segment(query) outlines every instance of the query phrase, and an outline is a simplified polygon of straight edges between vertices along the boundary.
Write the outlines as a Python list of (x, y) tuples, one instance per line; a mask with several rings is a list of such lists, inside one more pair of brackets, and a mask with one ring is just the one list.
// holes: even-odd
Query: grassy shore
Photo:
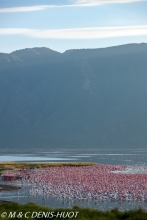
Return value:
[(1, 173), (5, 170), (11, 170), (19, 168), (17, 169), (23, 169), (23, 168), (27, 169), (40, 168), (48, 167), (59, 166), (91, 166), (96, 164), (97, 163), (89, 162), (60, 162), (52, 163), (44, 162), (46, 163), (39, 162), (41, 163), (24, 162), (0, 162), (0, 173)]
[[(81, 208), (76, 206), (71, 209), (52, 209), (48, 207), (45, 207), (30, 203), (22, 205), (17, 203), (5, 202), (0, 202), (0, 220), (3, 219), (7, 220), (8, 219), (61, 219), (67, 219), (88, 220), (146, 220), (147, 218), (147, 212), (141, 209), (136, 210), (124, 211), (119, 211), (118, 209), (114, 209), (110, 211), (103, 211), (92, 209), (85, 208)], [(3, 213), (7, 213), (4, 218)], [(47, 216), (49, 217), (45, 217), (45, 215)], [(67, 215), (67, 217), (64, 216)], [(71, 216), (74, 215), (73, 217)]]

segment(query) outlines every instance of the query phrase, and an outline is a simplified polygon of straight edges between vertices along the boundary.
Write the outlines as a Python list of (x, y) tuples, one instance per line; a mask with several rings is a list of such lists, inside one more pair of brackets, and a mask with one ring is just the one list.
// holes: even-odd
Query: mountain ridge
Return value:
[[(46, 47), (41, 47), (27, 48), (14, 51), (10, 53), (4, 53), (0, 52), (0, 55), (6, 55), (4, 56), (14, 55), (16, 56), (20, 54), (23, 54), (23, 56), (35, 54), (35, 55), (50, 54), (52, 53), (52, 55), (55, 54), (60, 54), (62, 55), (69, 54), (67, 55), (78, 52), (87, 52), (91, 51), (92, 53), (97, 52), (103, 52), (101, 51), (108, 53), (108, 50), (111, 56), (114, 53), (132, 53), (138, 50), (138, 52), (145, 51), (147, 50), (147, 43), (132, 43), (134, 44), (129, 44), (114, 46), (103, 48), (91, 48), (75, 49), (71, 49), (67, 50), (62, 53), (51, 49)], [(125, 50), (126, 48), (127, 50), (127, 51)], [(91, 56), (91, 55), (92, 54), (88, 55)], [(96, 55), (98, 54), (93, 54)], [(41, 53), (42, 52), (44, 53)]]
[[(147, 78), (147, 44), (133, 44), (103, 49), (85, 49), (68, 51), (63, 53), (55, 52), (49, 49), (29, 49), (30, 57), (23, 51), (11, 52), (10, 57), (6, 54), (0, 55), (0, 141), (0, 147), (16, 147), (20, 148), (29, 147), (73, 147), (77, 148), (84, 147), (110, 147), (114, 148), (119, 147), (145, 147), (147, 143), (146, 131), (147, 133), (147, 118), (146, 114), (147, 108), (147, 102), (146, 98), (147, 90), (146, 86)], [(21, 52), (21, 57), (17, 55)], [(38, 52), (42, 50), (42, 54)]]

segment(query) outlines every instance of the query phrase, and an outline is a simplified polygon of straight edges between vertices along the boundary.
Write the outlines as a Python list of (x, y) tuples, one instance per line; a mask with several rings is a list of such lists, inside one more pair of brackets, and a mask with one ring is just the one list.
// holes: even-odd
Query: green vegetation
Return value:
[[(0, 205), (0, 220), (3, 219), (7, 220), (7, 219), (20, 219), (20, 216), (17, 216), (22, 213), (22, 215), (21, 219), (67, 219), (88, 220), (143, 220), (147, 219), (147, 212), (141, 209), (136, 210), (124, 211), (119, 211), (118, 209), (114, 209), (110, 211), (103, 211), (92, 209), (85, 208), (81, 208), (76, 206), (71, 209), (52, 209), (48, 207), (45, 207), (37, 205), (33, 203), (30, 203), (23, 205), (17, 203), (5, 202), (1, 202)], [(69, 217), (61, 217), (61, 215), (65, 215), (69, 213)], [(6, 214), (8, 215), (2, 218), (3, 212), (8, 213)], [(73, 213), (74, 211), (74, 217), (70, 217)], [(44, 217), (45, 213), (49, 217)], [(13, 218), (12, 217), (7, 217), (13, 214)], [(27, 216), (27, 218), (25, 218), (25, 213)], [(37, 212), (39, 216), (37, 218)], [(54, 215), (52, 218), (52, 214)]]
[(57, 163), (59, 162), (53, 163), (39, 163), (23, 162), (0, 162), (0, 174), (5, 170), (9, 170), (25, 168), (26, 169), (41, 168), (45, 167), (60, 166), (89, 166), (94, 165), (97, 163), (89, 162), (64, 162), (60, 163), (62, 162)]

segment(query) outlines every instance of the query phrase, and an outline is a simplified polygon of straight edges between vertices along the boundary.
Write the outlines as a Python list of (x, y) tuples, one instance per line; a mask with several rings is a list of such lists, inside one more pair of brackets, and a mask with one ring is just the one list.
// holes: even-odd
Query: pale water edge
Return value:
[(62, 149), (62, 151), (58, 149), (52, 149), (46, 150), (48, 149), (42, 149), (42, 151), (39, 149), (33, 149), (35, 150), (27, 149), (20, 150), (10, 149), (0, 149), (0, 161), (30, 161), (43, 162), (43, 161), (47, 162), (53, 161), (58, 162), (63, 161), (67, 162), (68, 161), (75, 161), (79, 162), (82, 161), (91, 162), (95, 162), (101, 164), (122, 165), (120, 164), (127, 165), (146, 164), (147, 166), (147, 149), (139, 149), (141, 150), (135, 149)]

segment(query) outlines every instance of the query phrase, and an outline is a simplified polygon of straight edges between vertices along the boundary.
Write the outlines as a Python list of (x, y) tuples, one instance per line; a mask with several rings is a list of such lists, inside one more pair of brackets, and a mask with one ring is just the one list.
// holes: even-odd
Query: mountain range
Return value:
[(0, 53), (0, 148), (45, 148), (55, 147), (64, 148), (88, 148), (92, 147), (101, 148), (141, 148), (146, 147), (147, 143), (147, 43), (140, 44), (131, 44), (99, 49), (82, 49), (70, 50), (60, 53), (47, 48), (37, 48), (18, 50), (9, 54), (5, 53)]

